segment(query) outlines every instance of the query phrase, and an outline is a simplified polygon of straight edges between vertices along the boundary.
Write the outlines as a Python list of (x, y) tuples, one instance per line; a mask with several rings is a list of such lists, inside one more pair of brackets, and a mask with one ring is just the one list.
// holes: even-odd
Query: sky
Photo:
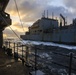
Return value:
[[(76, 15), (76, 8), (75, 10), (76, 6), (76, 1), (74, 0), (16, 0), (18, 9), (19, 11), (20, 16), (21, 20), (22, 21), (20, 21), (16, 7), (14, 0), (10, 0), (7, 6), (6, 11), (8, 13), (9, 13), (12, 20), (12, 23), (11, 28), (16, 32), (18, 36), (23, 35), (24, 35), (27, 30), (28, 32), (28, 27), (32, 25), (35, 21), (41, 18), (44, 11), (45, 9), (45, 16), (46, 18), (46, 13), (48, 9), (48, 17), (51, 18), (52, 14), (53, 12), (54, 14), (54, 18), (57, 18), (55, 17), (59, 18), (59, 14), (61, 13), (65, 16), (68, 23), (69, 24), (70, 22), (71, 24), (74, 17), (75, 19)], [(11, 30), (8, 26), (3, 32), (4, 32), (4, 38), (12, 37), (16, 37), (16, 36)], [(24, 29), (22, 28), (21, 24), (23, 25)]]

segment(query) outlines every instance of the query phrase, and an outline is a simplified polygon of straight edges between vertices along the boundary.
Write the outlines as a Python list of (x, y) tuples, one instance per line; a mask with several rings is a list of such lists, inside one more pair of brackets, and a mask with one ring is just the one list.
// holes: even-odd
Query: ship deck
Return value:
[(29, 75), (29, 74), (28, 70), (29, 72), (28, 68), (29, 67), (27, 67), (23, 65), (22, 65), (21, 61), (15, 61), (13, 57), (8, 56), (3, 50), (4, 49), (0, 49), (0, 75)]

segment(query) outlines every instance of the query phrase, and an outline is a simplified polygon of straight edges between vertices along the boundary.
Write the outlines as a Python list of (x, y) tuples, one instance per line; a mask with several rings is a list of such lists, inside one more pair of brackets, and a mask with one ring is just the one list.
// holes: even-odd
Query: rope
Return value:
[(19, 12), (19, 11), (16, 0), (14, 0), (16, 7), (18, 14), (20, 21), (21, 25), (23, 29), (23, 32), (25, 32), (22, 22)]

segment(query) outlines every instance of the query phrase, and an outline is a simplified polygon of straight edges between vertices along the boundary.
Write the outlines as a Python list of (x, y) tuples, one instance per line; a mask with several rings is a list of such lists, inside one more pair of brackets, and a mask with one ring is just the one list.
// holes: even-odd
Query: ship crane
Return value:
[(61, 13), (60, 16), (63, 20), (64, 22), (64, 27), (65, 25), (65, 18)]
[(9, 1), (10, 0), (0, 0), (0, 47), (2, 47), (3, 43), (3, 31), (7, 26), (11, 25), (11, 21), (10, 16), (9, 14), (5, 12), (6, 7)]

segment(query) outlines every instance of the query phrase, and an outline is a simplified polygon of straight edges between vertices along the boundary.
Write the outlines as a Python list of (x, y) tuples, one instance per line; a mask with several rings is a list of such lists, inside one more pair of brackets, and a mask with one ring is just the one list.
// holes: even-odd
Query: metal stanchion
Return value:
[(14, 59), (15, 57), (15, 42), (14, 44)]
[(22, 60), (23, 58), (23, 44), (22, 46)]
[(22, 63), (24, 66), (24, 61), (25, 63), (23, 56), (24, 58), (23, 53), (23, 44), (22, 47)]
[(28, 46), (26, 46), (26, 64), (28, 64)]
[(18, 60), (18, 43), (17, 46), (17, 52), (14, 53), (14, 57), (17, 62)]
[(37, 50), (35, 45), (35, 75), (36, 75), (37, 65), (37, 56), (36, 58), (37, 54)]
[(72, 67), (72, 63), (73, 53), (70, 53), (70, 58), (69, 69), (69, 75), (71, 75)]

